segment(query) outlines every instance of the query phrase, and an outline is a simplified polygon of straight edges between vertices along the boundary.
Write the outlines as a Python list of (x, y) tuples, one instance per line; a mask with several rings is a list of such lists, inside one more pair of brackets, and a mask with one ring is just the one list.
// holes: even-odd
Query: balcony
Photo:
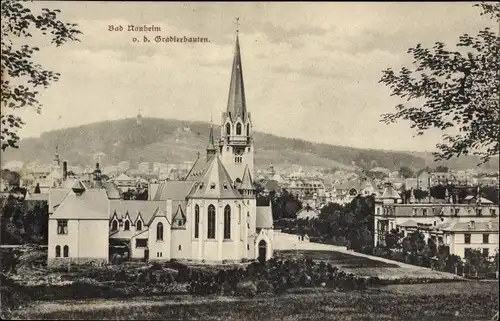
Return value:
[(235, 136), (225, 136), (224, 140), (226, 144), (241, 146), (243, 146), (251, 143), (251, 138), (250, 136), (242, 135), (237, 135)]

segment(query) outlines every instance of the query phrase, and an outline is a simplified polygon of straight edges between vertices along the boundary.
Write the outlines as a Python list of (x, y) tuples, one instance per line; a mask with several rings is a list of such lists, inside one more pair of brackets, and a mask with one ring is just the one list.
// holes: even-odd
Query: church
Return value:
[(257, 206), (253, 181), (254, 153), (251, 113), (247, 111), (239, 39), (237, 31), (226, 112), (222, 113), (221, 133), (219, 142), (215, 141), (212, 126), (209, 133), (206, 155), (198, 157), (184, 180), (164, 181), (157, 184), (150, 184), (148, 201), (120, 200), (120, 194), (112, 183), (103, 181), (98, 163), (91, 179), (87, 180), (80, 179), (51, 190), (49, 197), (49, 220), (48, 265), (72, 263), (78, 264), (93, 261), (107, 263), (110, 259), (110, 247), (120, 245), (127, 248), (129, 258), (150, 261), (175, 260), (200, 263), (233, 263), (256, 259), (266, 260), (273, 256), (273, 223), (271, 206)]

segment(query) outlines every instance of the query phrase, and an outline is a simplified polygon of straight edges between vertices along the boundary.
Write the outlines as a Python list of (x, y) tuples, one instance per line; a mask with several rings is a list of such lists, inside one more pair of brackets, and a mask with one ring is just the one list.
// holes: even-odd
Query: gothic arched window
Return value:
[(194, 230), (194, 238), (198, 238), (199, 236), (199, 218), (200, 220), (199, 206), (197, 205), (195, 205), (195, 216), (194, 225), (195, 223)]
[(111, 230), (114, 231), (118, 230), (118, 223), (115, 219), (112, 223), (112, 227)]
[(250, 136), (250, 131), (249, 124), (247, 124), (246, 127), (246, 135), (249, 136)]
[(139, 219), (136, 224), (136, 230), (140, 231), (141, 229), (142, 231), (142, 223)]
[(211, 239), (215, 239), (216, 216), (215, 211), (215, 207), (212, 205), (211, 204), (208, 208), (208, 215), (207, 234), (207, 238)]
[(163, 241), (163, 225), (160, 221), (157, 225), (157, 230), (156, 228), (157, 234), (157, 238), (156, 236), (157, 241)]
[(224, 209), (224, 239), (231, 239), (231, 209), (229, 205), (226, 205)]
[(61, 248), (58, 244), (55, 248), (55, 257), (60, 257), (61, 255)]
[(240, 123), (237, 123), (236, 128), (236, 135), (241, 135), (242, 131), (242, 127)]
[(69, 257), (69, 249), (68, 245), (65, 245), (63, 248), (63, 257)]
[(124, 230), (128, 231), (129, 229), (130, 231), (130, 222), (127, 220), (126, 219), (124, 226)]
[(230, 135), (231, 134), (231, 130), (230, 126), (231, 127), (229, 123), (226, 123), (226, 135)]

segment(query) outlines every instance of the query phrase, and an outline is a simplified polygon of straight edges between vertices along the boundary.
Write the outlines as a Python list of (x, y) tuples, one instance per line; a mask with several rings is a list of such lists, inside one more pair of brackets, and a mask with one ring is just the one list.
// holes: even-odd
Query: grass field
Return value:
[(458, 279), (455, 275), (441, 272), (417, 266), (402, 267), (394, 263), (390, 263), (355, 255), (333, 251), (319, 250), (284, 250), (282, 251), (276, 251), (275, 255), (280, 257), (289, 258), (295, 258), (299, 257), (306, 258), (308, 257), (317, 260), (327, 261), (345, 271), (359, 276), (370, 277), (377, 277), (386, 280), (391, 280), (404, 278), (407, 279), (418, 279), (420, 278), (449, 280), (450, 279)]
[(302, 289), (301, 293), (293, 293), (284, 295), (252, 298), (229, 298), (213, 296), (208, 297), (176, 296), (157, 298), (136, 298), (128, 300), (97, 300), (61, 301), (56, 303), (37, 302), (16, 312), (13, 317), (17, 319), (74, 319), (155, 320), (289, 320), (455, 320), (471, 321), (476, 320), (490, 320), (498, 308), (498, 282), (459, 282), (435, 285), (429, 284), (388, 286), (360, 292), (335, 292), (324, 289)]

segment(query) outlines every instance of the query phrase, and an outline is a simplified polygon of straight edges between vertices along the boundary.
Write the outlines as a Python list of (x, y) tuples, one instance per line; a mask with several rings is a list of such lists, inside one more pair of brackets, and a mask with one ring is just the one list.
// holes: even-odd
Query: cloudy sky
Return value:
[[(78, 24), (82, 32), (81, 41), (60, 47), (45, 45), (36, 57), (36, 62), (61, 73), (61, 80), (42, 92), (40, 97), (43, 107), (41, 116), (31, 109), (20, 112), (27, 124), (20, 133), (22, 137), (36, 136), (48, 130), (106, 120), (134, 117), (140, 108), (144, 117), (154, 117), (209, 121), (211, 112), (217, 122), (226, 106), (235, 35), (234, 17), (240, 16), (240, 36), (247, 105), (252, 114), (255, 130), (313, 141), (367, 148), (402, 150), (433, 150), (440, 133), (432, 132), (416, 138), (406, 122), (388, 126), (379, 121), (381, 113), (390, 112), (399, 101), (390, 97), (388, 89), (378, 82), (382, 70), (391, 67), (395, 69), (412, 64), (407, 49), (419, 43), (430, 46), (437, 40), (454, 46), (461, 33), (475, 34), (483, 27), (496, 27), (470, 3), (360, 3), (241, 3), (79, 2), (38, 1), (29, 6), (35, 11), (45, 7), (62, 9), (61, 19)], [(147, 37), (160, 36), (207, 37), (211, 43), (132, 43), (133, 36), (140, 38), (146, 33), (108, 32), (108, 25), (159, 25), (161, 32), (147, 33)], [(43, 44), (42, 39), (34, 37), (33, 44)]]

